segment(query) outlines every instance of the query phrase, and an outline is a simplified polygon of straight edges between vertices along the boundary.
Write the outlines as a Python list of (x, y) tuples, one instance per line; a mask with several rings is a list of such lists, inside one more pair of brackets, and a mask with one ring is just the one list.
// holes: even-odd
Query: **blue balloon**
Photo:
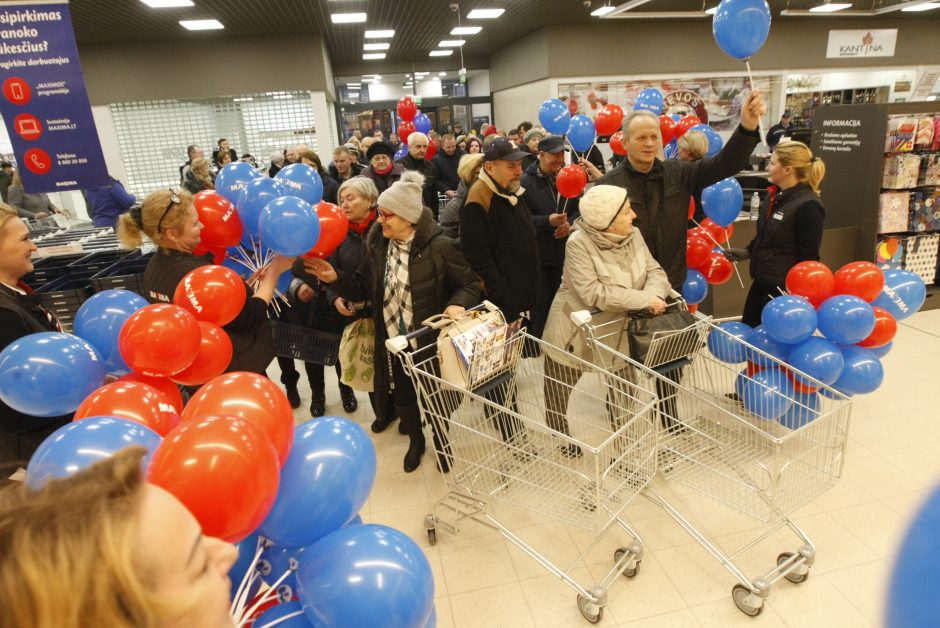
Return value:
[(708, 149), (706, 153), (706, 157), (712, 157), (718, 154), (721, 150), (723, 146), (723, 140), (719, 134), (713, 128), (706, 124), (699, 124), (690, 128), (689, 131), (696, 131), (704, 134), (708, 140)]
[(739, 322), (726, 322), (720, 324), (709, 333), (707, 340), (708, 349), (716, 358), (724, 362), (734, 364), (745, 362), (747, 358), (746, 347), (743, 343), (752, 329), (749, 325)]
[(281, 599), (291, 599), (296, 593), (297, 588), (296, 573), (300, 558), (305, 551), (306, 547), (290, 548), (279, 546), (274, 546), (266, 549), (261, 558), (264, 581), (268, 586), (272, 586), (286, 573), (290, 574), (278, 585), (278, 594)]
[(868, 349), (852, 345), (839, 346), (843, 354), (845, 363), (842, 372), (833, 385), (835, 389), (849, 396), (857, 394), (867, 394), (877, 389), (883, 381), (884, 375), (883, 367), (879, 359)]
[(347, 527), (355, 525), (362, 525), (363, 523), (361, 516), (357, 514), (357, 515), (343, 526), (344, 528)]
[(940, 535), (936, 534), (940, 526), (940, 488), (935, 488), (913, 518), (895, 559), (888, 594), (886, 617), (882, 625), (892, 628), (934, 628), (940, 615), (940, 597), (935, 594), (937, 560), (940, 556)]
[(791, 406), (783, 415), (778, 418), (778, 422), (782, 425), (792, 430), (798, 429), (819, 417), (821, 405), (821, 401), (818, 393), (796, 393)]
[(664, 146), (664, 158), (669, 159), (678, 156), (678, 139), (673, 138), (668, 144)]
[(275, 503), (260, 530), (264, 536), (285, 547), (298, 547), (307, 546), (341, 527), (357, 514), (367, 499), (375, 478), (376, 466), (375, 448), (367, 433), (353, 421), (336, 417), (324, 417), (305, 422), (295, 428), (293, 447), (282, 468), (280, 485)]
[(769, 420), (775, 420), (787, 412), (792, 405), (794, 392), (793, 385), (782, 368), (772, 367), (760, 371), (745, 380), (739, 392), (739, 396), (745, 408), (754, 415)]
[(880, 347), (871, 348), (869, 349), (874, 355), (880, 359), (882, 359), (889, 353), (893, 346), (893, 342), (890, 342)]
[(875, 316), (871, 306), (861, 298), (850, 295), (837, 295), (823, 301), (818, 308), (818, 324), (820, 332), (828, 339), (837, 344), (854, 344), (862, 341), (870, 335), (875, 325)]
[(574, 150), (578, 152), (587, 152), (593, 145), (596, 138), (596, 132), (593, 120), (586, 115), (579, 114), (571, 118), (569, 129), (567, 131), (567, 138)]
[(801, 343), (810, 338), (816, 329), (817, 323), (817, 316), (816, 311), (806, 299), (796, 296), (785, 295), (774, 298), (766, 304), (762, 312), (761, 320), (764, 328), (773, 339), (786, 344), (796, 344)]
[[(838, 378), (844, 368), (844, 357), (839, 347), (823, 338), (814, 336), (792, 348), (789, 353), (788, 362), (794, 368), (827, 385), (833, 384)], [(801, 375), (793, 374), (796, 380), (803, 384), (811, 386), (815, 384)]]
[(708, 289), (708, 284), (704, 275), (699, 271), (692, 269), (687, 269), (687, 277), (683, 285), (682, 292), (683, 298), (689, 305), (695, 305), (702, 302), (707, 295)]
[(646, 88), (637, 97), (634, 102), (633, 110), (647, 110), (653, 112), (656, 116), (661, 115), (664, 107), (664, 102), (662, 93), (658, 89), (652, 88)]
[(246, 162), (237, 161), (226, 165), (221, 168), (218, 173), (215, 180), (215, 191), (227, 199), (234, 204), (237, 204), (239, 197), (245, 188), (248, 182), (262, 177), (255, 168)]
[(89, 343), (103, 359), (105, 368), (109, 374), (120, 376), (131, 372), (120, 354), (118, 346), (118, 338), (123, 325), (132, 314), (148, 304), (147, 300), (135, 293), (121, 289), (111, 289), (93, 295), (82, 304), (76, 314), (73, 325), (73, 333)]
[(10, 344), (0, 352), (0, 399), (19, 412), (36, 417), (56, 417), (74, 412), (88, 395), (105, 383), (106, 367), (101, 357), (89, 343), (75, 335), (58, 332), (42, 332), (21, 337)]
[(311, 624), (306, 617), (301, 602), (297, 601), (288, 601), (276, 605), (268, 609), (256, 619), (252, 625), (255, 628), (265, 628), (273, 623), (275, 628), (311, 628), (315, 624)]
[(563, 135), (568, 132), (570, 125), (571, 115), (566, 104), (559, 99), (547, 99), (541, 105), (539, 109), (539, 120), (542, 126), (550, 133), (556, 135)]
[(416, 130), (422, 133), (426, 134), (430, 132), (432, 128), (432, 124), (430, 118), (425, 113), (421, 112), (416, 115), (413, 120), (413, 124)]
[(258, 226), (261, 212), (268, 203), (276, 198), (287, 195), (285, 189), (277, 180), (263, 177), (247, 182), (240, 194), (236, 205), (236, 209), (244, 229), (243, 240), (250, 236), (257, 238), (260, 237)]
[(872, 305), (884, 309), (893, 315), (899, 321), (908, 318), (920, 309), (926, 298), (926, 287), (922, 278), (911, 271), (896, 269), (884, 271), (885, 283), (881, 294), (873, 301)]
[(413, 540), (400, 531), (381, 525), (366, 524), (337, 530), (308, 549), (301, 558), (297, 579), (301, 601), (308, 620), (315, 625), (336, 626), (389, 626), (423, 628), (432, 612), (434, 597), (434, 584), (430, 565), (422, 550)]
[(162, 439), (154, 430), (137, 422), (116, 417), (88, 417), (62, 426), (43, 441), (30, 459), (26, 472), (26, 484), (33, 489), (39, 489), (48, 479), (68, 477), (98, 462), (109, 458), (119, 451), (133, 445), (142, 445), (148, 452), (143, 461), (143, 468), (146, 469), (153, 454)]
[(283, 196), (270, 201), (261, 212), (259, 227), (262, 239), (269, 248), (283, 255), (294, 256), (305, 254), (316, 245), (320, 231), (319, 219), (313, 207), (306, 201), (294, 196)]
[(748, 361), (752, 362), (756, 365), (764, 368), (777, 365), (777, 363), (769, 359), (754, 349), (759, 350), (784, 363), (788, 358), (791, 346), (773, 339), (762, 324), (752, 330), (746, 338), (746, 342), (749, 347), (746, 351)]
[(766, 0), (721, 0), (713, 17), (713, 35), (718, 46), (729, 56), (742, 60), (749, 58), (763, 46), (769, 33), (771, 22), (771, 12)]
[[(251, 570), (257, 569), (260, 561), (255, 560), (255, 555), (259, 538), (258, 533), (254, 533), (236, 544), (238, 552), (238, 558), (229, 571), (228, 575), (231, 582), (231, 588), (230, 599), (234, 600), (238, 590), (247, 573)], [(263, 582), (261, 577), (255, 579), (249, 589), (246, 599), (250, 600), (255, 597)]]
[(276, 289), (285, 295), (287, 295), (293, 278), (292, 272), (289, 270), (283, 273), (279, 276), (278, 281), (276, 285)]
[(437, 624), (437, 620), (436, 607), (432, 607), (432, 612), (424, 626), (424, 628), (436, 628)]
[(322, 200), (323, 188), (323, 182), (318, 172), (313, 167), (300, 163), (295, 163), (286, 166), (276, 173), (274, 179), (283, 186), (285, 195), (299, 198), (314, 206)]
[(705, 215), (721, 227), (727, 227), (735, 220), (742, 209), (744, 196), (742, 188), (735, 177), (730, 177), (705, 188), (702, 192), (702, 207)]
[(409, 154), (409, 150), (407, 145), (403, 145), (394, 155), (394, 160), (396, 161), (404, 157)]

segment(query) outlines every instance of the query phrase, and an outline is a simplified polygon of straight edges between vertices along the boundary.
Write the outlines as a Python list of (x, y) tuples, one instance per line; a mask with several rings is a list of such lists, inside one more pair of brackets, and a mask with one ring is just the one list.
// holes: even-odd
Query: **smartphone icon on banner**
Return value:
[(10, 85), (11, 93), (16, 100), (24, 100), (24, 95), (22, 85), (21, 83), (15, 82)]

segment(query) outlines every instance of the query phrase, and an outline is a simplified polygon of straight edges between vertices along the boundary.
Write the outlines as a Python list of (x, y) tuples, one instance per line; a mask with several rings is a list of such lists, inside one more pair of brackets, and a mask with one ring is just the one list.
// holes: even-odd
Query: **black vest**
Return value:
[(753, 279), (762, 283), (784, 286), (787, 274), (791, 268), (799, 262), (797, 243), (800, 237), (796, 230), (796, 218), (800, 209), (805, 203), (813, 201), (819, 203), (819, 198), (808, 184), (802, 183), (788, 189), (770, 194), (762, 206), (757, 225), (757, 233), (751, 255), (750, 272)]

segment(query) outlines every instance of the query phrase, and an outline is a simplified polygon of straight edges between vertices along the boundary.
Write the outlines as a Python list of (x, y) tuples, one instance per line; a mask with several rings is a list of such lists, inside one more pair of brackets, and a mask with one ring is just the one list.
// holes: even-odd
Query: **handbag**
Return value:
[(373, 317), (363, 317), (351, 323), (344, 328), (339, 347), (339, 357), (341, 369), (340, 381), (357, 391), (373, 392), (375, 371), (374, 362), (375, 334), (374, 321)]
[[(668, 309), (680, 304), (671, 303), (664, 314), (652, 315), (648, 309), (638, 313), (631, 313), (626, 324), (630, 357), (634, 360), (649, 367), (655, 367), (687, 357), (698, 351), (702, 347), (701, 333), (694, 316), (685, 308)], [(656, 340), (656, 350), (650, 355), (651, 345)]]
[(440, 329), (437, 341), (438, 359), (443, 380), (460, 389), (473, 389), (484, 381), (514, 365), (522, 347), (521, 339), (517, 333), (519, 324), (507, 324), (501, 310), (494, 309), (487, 311), (472, 310), (457, 320), (448, 319), (442, 314), (427, 319), (422, 324)]

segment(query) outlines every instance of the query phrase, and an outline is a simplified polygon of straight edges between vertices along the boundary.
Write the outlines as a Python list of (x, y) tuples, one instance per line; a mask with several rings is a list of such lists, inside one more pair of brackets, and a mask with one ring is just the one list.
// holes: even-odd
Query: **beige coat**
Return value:
[[(591, 227), (580, 218), (575, 223), (567, 243), (562, 283), (551, 306), (543, 338), (549, 344), (592, 362), (593, 353), (585, 343), (581, 332), (569, 317), (572, 312), (597, 308), (603, 311), (593, 316), (592, 324), (597, 325), (623, 319), (623, 312), (642, 310), (649, 306), (651, 298), (655, 296), (665, 299), (671, 288), (664, 270), (651, 255), (638, 229), (619, 242)], [(624, 353), (628, 352), (626, 334), (616, 333), (608, 341)], [(574, 366), (573, 361), (567, 360), (562, 352), (548, 351), (553, 360)], [(613, 323), (602, 328), (608, 333), (621, 330), (621, 326)]]

